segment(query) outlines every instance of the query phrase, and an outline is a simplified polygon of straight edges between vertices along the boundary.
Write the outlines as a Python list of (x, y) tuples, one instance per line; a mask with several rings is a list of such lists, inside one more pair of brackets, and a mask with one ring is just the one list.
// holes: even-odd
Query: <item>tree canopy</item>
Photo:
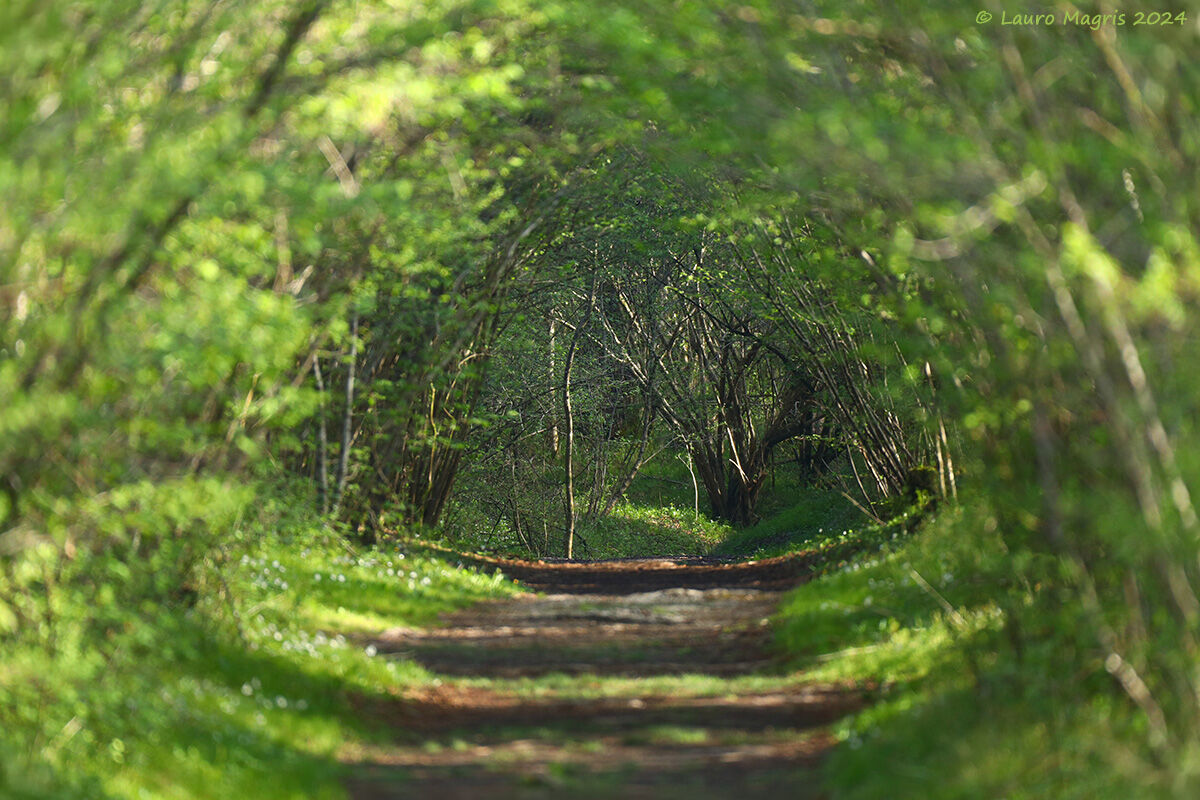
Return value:
[[(681, 465), (698, 510), (739, 527), (758, 520), (760, 491), (780, 468), (844, 494), (882, 520), (913, 506), (960, 509), (961, 540), (1002, 554), (995, 601), (1022, 653), (1054, 633), (1070, 643), (1033, 660), (1031, 673), (1105, 676), (1141, 723), (1138, 756), (1182, 775), (1200, 736), (1196, 625), (1200, 612), (1200, 528), (1194, 503), (1200, 465), (1194, 344), (1200, 285), (1200, 71), (1195, 17), (1124, 11), (1120, 25), (1056, 4), (1054, 25), (1015, 25), (960, 4), (739, 0), (643, 3), (516, 0), (204, 0), (14, 0), (0, 8), (0, 636), (4, 650), (80, 659), (79, 686), (130, 656), (118, 633), (154, 608), (187, 605), (268, 487), (287, 486), (352, 541), (378, 541), (422, 530), (541, 557), (587, 557), (589, 526), (608, 516), (654, 459)], [(17, 670), (0, 670), (0, 727), (15, 724), (39, 693)], [(13, 744), (34, 763), (38, 744)]]

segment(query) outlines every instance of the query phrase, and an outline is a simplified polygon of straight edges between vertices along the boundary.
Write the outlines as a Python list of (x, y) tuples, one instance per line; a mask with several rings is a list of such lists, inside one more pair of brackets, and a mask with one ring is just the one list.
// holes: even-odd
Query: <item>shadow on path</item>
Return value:
[[(430, 685), (358, 702), (361, 713), (393, 733), (393, 743), (343, 754), (352, 776), (347, 788), (356, 800), (417, 797), (534, 800), (545, 797), (624, 798), (714, 798), (819, 797), (813, 767), (834, 742), (825, 727), (863, 704), (863, 692), (847, 687), (804, 685), (782, 672), (771, 653), (769, 619), (780, 598), (779, 592), (804, 580), (809, 568), (803, 559), (785, 558), (746, 564), (655, 559), (557, 564), (479, 559), (542, 592), (479, 605), (445, 617), (443, 627), (425, 630), (398, 628), (383, 632), (373, 643), (382, 652), (414, 660), (441, 677)], [(743, 679), (756, 677), (760, 684), (748, 689)]]

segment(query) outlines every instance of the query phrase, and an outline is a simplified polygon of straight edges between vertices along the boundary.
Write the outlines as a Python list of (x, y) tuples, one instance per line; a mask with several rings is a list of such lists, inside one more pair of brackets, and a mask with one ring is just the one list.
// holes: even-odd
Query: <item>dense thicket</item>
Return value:
[[(681, 456), (712, 516), (747, 524), (770, 466), (785, 446), (813, 481), (828, 473), (865, 506), (923, 491), (962, 498), (1005, 543), (1010, 580), (1035, 588), (1005, 609), (1016, 648), (1056, 635), (1070, 641), (1035, 669), (1110, 678), (1145, 721), (1145, 752), (1180, 772), (1200, 732), (1195, 627), (1200, 615), (1200, 553), (1192, 494), (1200, 467), (1192, 354), (1200, 279), (1197, 100), (1196, 20), (1147, 27), (982, 25), (955, 4), (713, 2), (667, 4), (491, 2), (15, 2), (0, 8), (0, 194), (0, 639), (6, 651), (78, 660), (82, 682), (137, 654), (118, 634), (151, 610), (190, 604), (261, 484), (295, 480), (352, 535), (373, 538), (415, 525), (503, 525), (534, 554), (573, 554), (577, 521), (609, 512), (651, 457)], [(15, 725), (56, 688), (28, 679), (42, 661), (22, 656), (0, 674), (0, 726)], [(36, 761), (44, 741), (15, 743)]]

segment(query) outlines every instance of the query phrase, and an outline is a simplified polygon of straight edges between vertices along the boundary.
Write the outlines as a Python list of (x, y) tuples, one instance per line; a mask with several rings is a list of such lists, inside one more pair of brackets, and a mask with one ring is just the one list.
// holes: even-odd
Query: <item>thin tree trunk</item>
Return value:
[(510, 471), (512, 480), (510, 486), (510, 494), (512, 509), (513, 521), (518, 539), (525, 543), (526, 547), (532, 552), (534, 551), (532, 534), (527, 540), (524, 534), (521, 523), (516, 471), (515, 466), (515, 458), (510, 453), (509, 460)]
[(587, 519), (594, 519), (598, 513), (600, 504), (603, 499), (603, 488), (607, 473), (607, 447), (605, 441), (600, 441), (595, 453), (592, 485), (586, 515)]
[(573, 559), (576, 517), (575, 510), (573, 455), (574, 433), (574, 425), (570, 385), (571, 373), (579, 339), (589, 320), (594, 306), (596, 287), (596, 279), (594, 275), (589, 293), (587, 310), (583, 319), (576, 327), (566, 354), (563, 375), (562, 386), (565, 434), (563, 438), (564, 486), (564, 546), (566, 558)]
[(946, 473), (949, 482), (950, 494), (952, 498), (957, 499), (957, 489), (955, 473), (945, 426), (939, 413), (939, 432), (940, 440), (939, 451), (944, 450), (944, 454)]
[(698, 484), (693, 464), (692, 454), (689, 448), (686, 459), (681, 458), (688, 470), (691, 477), (694, 493), (694, 519), (699, 519), (699, 491)]
[(328, 439), (327, 433), (325, 388), (320, 365), (319, 355), (314, 361), (314, 376), (319, 395), (319, 402), (317, 436), (318, 441), (317, 464), (319, 501), (322, 514), (327, 514), (329, 510)]
[[(556, 381), (557, 376), (555, 355), (556, 341), (557, 320), (552, 317), (549, 322), (548, 353), (548, 366), (552, 386)], [(552, 413), (549, 428), (550, 448), (553, 456), (558, 457), (560, 448), (559, 433), (559, 427), (556, 413)]]
[(647, 399), (641, 438), (638, 449), (631, 466), (620, 481), (616, 485), (600, 516), (607, 516), (612, 510), (632, 484), (640, 470), (648, 460), (645, 456), (653, 420), (655, 407), (651, 401)]
[(348, 477), (348, 463), (350, 454), (357, 354), (359, 316), (356, 310), (351, 317), (350, 344), (350, 355), (345, 386), (345, 408), (344, 412), (339, 463), (338, 467), (336, 495), (333, 504), (333, 514), (339, 511), (343, 499)]

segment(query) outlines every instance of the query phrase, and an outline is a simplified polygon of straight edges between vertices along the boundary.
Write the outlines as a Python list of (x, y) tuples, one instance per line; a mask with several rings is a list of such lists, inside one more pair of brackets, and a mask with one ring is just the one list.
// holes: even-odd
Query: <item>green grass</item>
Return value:
[(781, 671), (777, 674), (761, 673), (728, 677), (699, 673), (642, 677), (580, 675), (553, 673), (533, 678), (492, 679), (470, 678), (459, 681), (462, 685), (485, 687), (524, 698), (543, 700), (561, 698), (586, 699), (615, 698), (639, 698), (647, 696), (688, 697), (720, 697), (746, 693), (764, 693), (795, 687), (807, 681), (807, 677), (795, 671)]
[[(698, 503), (689, 471), (674, 452), (663, 453), (644, 466), (610, 514), (598, 519), (579, 518), (574, 557), (581, 559), (607, 559), (711, 554), (739, 558), (758, 558), (795, 552), (858, 527), (868, 519), (850, 500), (837, 490), (811, 486), (793, 464), (781, 465), (767, 478), (756, 509), (762, 521), (743, 529), (710, 517), (708, 502), (701, 487)], [(561, 529), (557, 510), (552, 527), (543, 533), (525, 531), (526, 539), (518, 535), (505, 520), (493, 520), (494, 511), (469, 498), (459, 498), (445, 525), (435, 531), (426, 531), (448, 546), (466, 551), (529, 559), (532, 548), (561, 557)], [(560, 491), (548, 495), (561, 503)], [(581, 507), (587, 505), (582, 497), (577, 499)]]
[[(993, 626), (999, 615), (986, 582), (973, 582), (966, 567), (941, 551), (928, 551), (926, 534), (916, 538), (887, 539), (883, 550), (865, 552), (844, 562), (826, 562), (827, 573), (791, 592), (781, 607), (777, 618), (779, 642), (797, 665), (807, 668), (811, 676), (822, 679), (850, 678), (881, 683), (924, 678), (947, 653), (955, 653), (978, 629)], [(851, 535), (843, 541), (858, 543)]]
[(841, 534), (850, 532), (867, 521), (867, 517), (838, 491), (811, 487), (789, 487), (785, 505), (780, 504), (783, 498), (773, 494), (764, 499), (764, 505), (774, 505), (778, 510), (752, 526), (733, 532), (713, 551), (717, 554), (751, 558), (769, 557), (812, 547)]
[[(682, 509), (695, 510), (696, 500), (692, 479), (685, 465), (676, 452), (667, 450), (643, 466), (625, 494), (624, 499), (631, 504), (650, 507), (674, 507)], [(699, 489), (699, 507), (702, 513), (707, 502), (702, 485)]]
[(581, 526), (578, 533), (580, 540), (578, 555), (590, 559), (691, 555), (708, 553), (731, 534), (732, 528), (726, 523), (712, 521), (701, 513), (698, 517), (690, 507), (686, 509), (676, 506), (652, 506), (623, 502), (615, 506), (611, 515)]
[[(969, 509), (945, 509), (912, 534), (917, 515), (869, 525), (839, 496), (811, 489), (761, 524), (739, 531), (694, 517), (691, 509), (625, 503), (602, 525), (584, 531), (603, 556), (718, 551), (752, 557), (806, 550), (820, 557), (817, 578), (787, 594), (775, 617), (776, 645), (785, 662), (776, 672), (725, 679), (701, 674), (639, 678), (560, 675), (504, 680), (464, 679), (460, 682), (533, 699), (668, 696), (723, 696), (815, 682), (851, 683), (871, 688), (872, 704), (834, 726), (841, 743), (822, 769), (833, 798), (1147, 798), (1195, 796), (1195, 754), (1182, 750), (1171, 764), (1155, 764), (1146, 752), (1143, 724), (1097, 662), (1089, 674), (1056, 675), (1052, 666), (1060, 649), (1089, 647), (1056, 622), (1046, 592), (1016, 580), (1000, 535)], [(304, 514), (282, 515), (244, 530), (239, 550), (211, 558), (198, 575), (198, 602), (189, 607), (129, 609), (124, 626), (111, 631), (104, 663), (80, 641), (71, 657), (49, 662), (32, 647), (6, 653), (0, 669), (0, 700), (26, 710), (8, 719), (0, 748), (0, 797), (28, 800), (139, 800), (143, 798), (341, 798), (338, 750), (380, 744), (388, 736), (354, 710), (350, 697), (382, 698), (399, 688), (435, 679), (416, 664), (377, 655), (353, 639), (390, 627), (435, 625), (438, 614), (520, 590), (512, 581), (467, 569), (417, 541), (357, 550)], [(632, 733), (638, 741), (685, 744), (703, 741), (704, 731), (685, 724)], [(1043, 620), (1042, 630), (1022, 632), (1020, 653), (1006, 643), (1017, 618)]]
[(942, 512), (914, 536), (883, 540), (882, 545), (830, 564), (822, 575), (790, 593), (775, 617), (777, 644), (798, 676), (815, 681), (846, 681), (875, 688), (872, 705), (834, 726), (841, 743), (824, 766), (825, 780), (833, 798), (855, 800), (884, 797), (959, 798), (1150, 798), (1195, 796), (1195, 787), (1169, 782), (1165, 776), (1187, 771), (1152, 763), (1136, 713), (1097, 664), (1093, 674), (1056, 675), (1052, 665), (1061, 649), (1085, 646), (1047, 618), (1045, 629), (1018, 653), (1009, 645), (1013, 615), (1047, 602), (1038, 590), (1014, 580), (1002, 540), (969, 511), (954, 509)]
[(0, 797), (33, 799), (250, 798), (341, 798), (338, 747), (377, 737), (348, 705), (351, 695), (382, 696), (397, 687), (430, 679), (428, 673), (414, 664), (380, 656), (345, 637), (394, 625), (429, 625), (439, 613), (484, 599), (511, 594), (516, 588), (500, 576), (484, 575), (428, 555), (408, 554), (393, 546), (351, 552), (332, 534), (312, 528), (293, 535), (275, 535), (265, 528), (253, 531), (254, 545), (222, 564), (210, 564), (199, 603), (186, 611), (164, 609), (129, 621), (125, 632), (115, 633), (108, 662), (100, 668), (85, 654), (47, 664), (34, 650), (6, 654), (0, 677), (0, 699), (22, 688), (16, 682), (35, 675), (46, 689), (21, 724), (9, 727), (0, 746)]
[(1172, 787), (1131, 744), (1140, 738), (1129, 713), (1100, 700), (1053, 701), (1045, 697), (1004, 696), (991, 684), (956, 686), (941, 680), (919, 693), (911, 692), (885, 700), (843, 728), (844, 746), (835, 750), (826, 770), (836, 798), (859, 800), (879, 797), (976, 798), (1142, 798), (1195, 797), (1194, 792)]

